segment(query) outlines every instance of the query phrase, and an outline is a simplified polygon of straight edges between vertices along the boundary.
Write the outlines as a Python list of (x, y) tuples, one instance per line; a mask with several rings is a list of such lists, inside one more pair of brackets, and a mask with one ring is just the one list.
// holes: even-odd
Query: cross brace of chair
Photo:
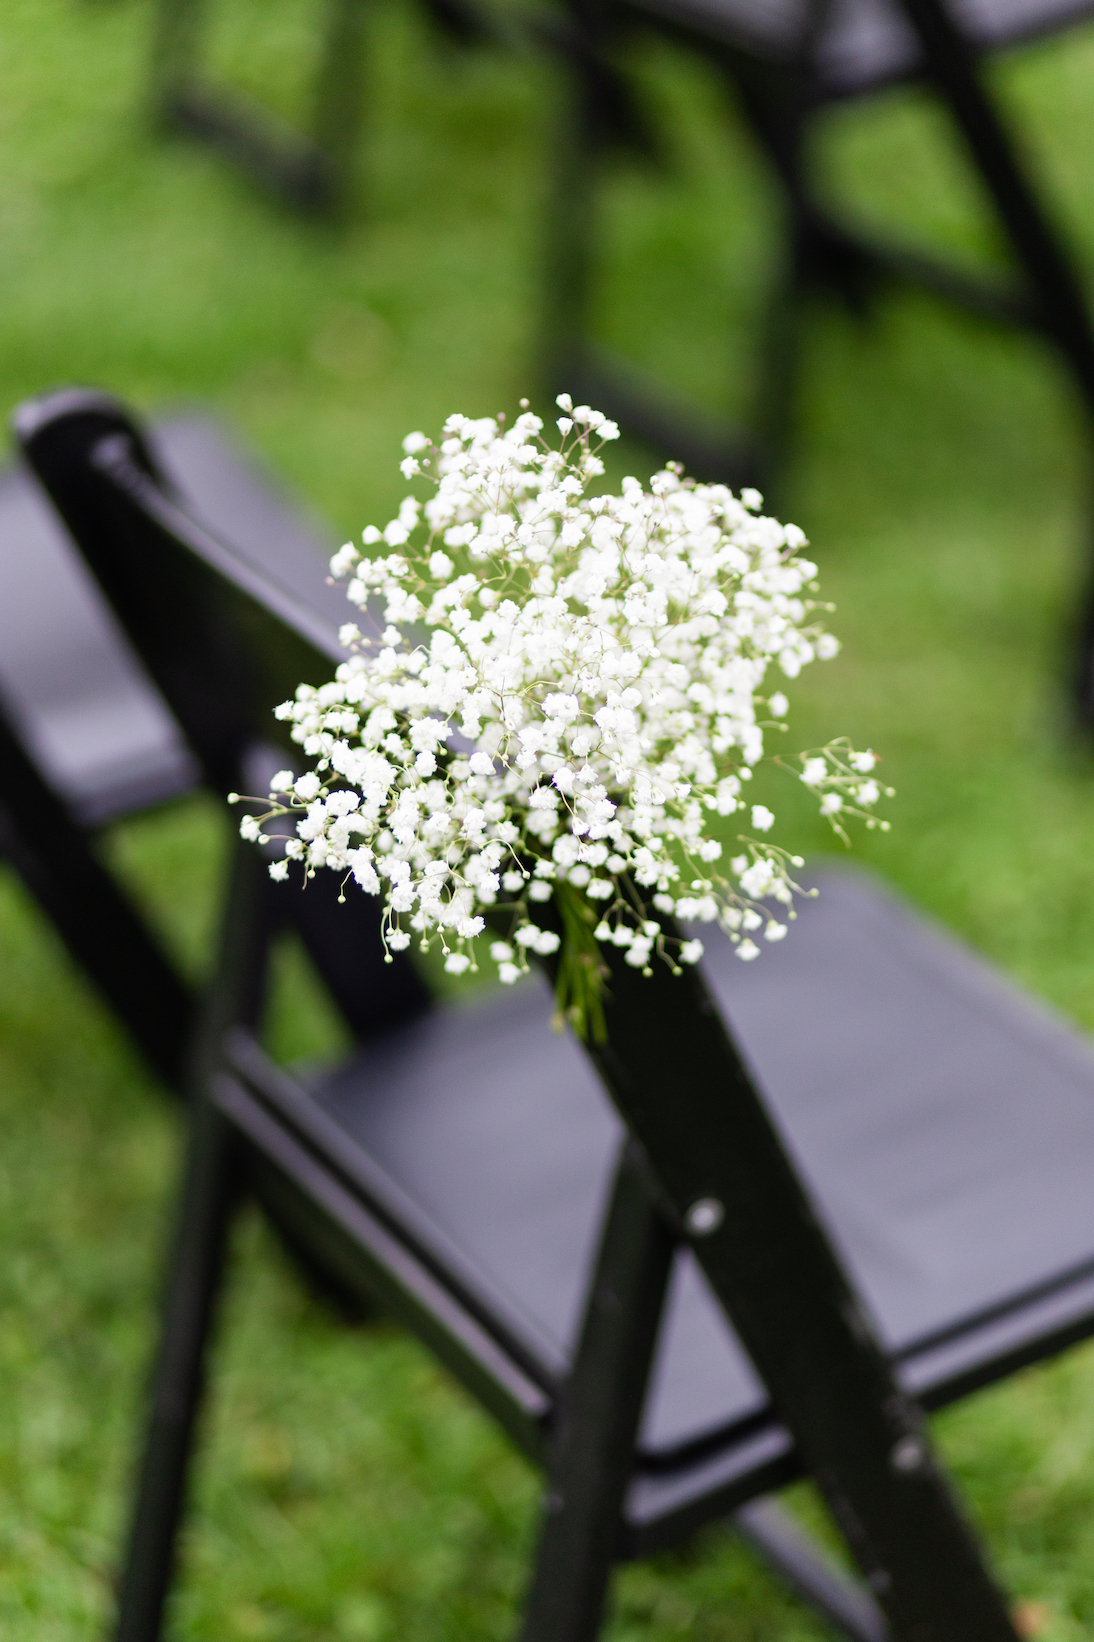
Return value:
[[(674, 1253), (679, 1239), (655, 1204), (642, 1150), (630, 1140), (623, 1147), (602, 1232), (581, 1335), (554, 1428), (537, 1559), (521, 1631), (521, 1642), (593, 1642), (599, 1631), (611, 1568), (620, 1554), (620, 1532), (640, 1422)], [(756, 1500), (732, 1513), (733, 1525), (789, 1585), (852, 1642), (887, 1642), (890, 1630), (872, 1598), (826, 1559), (815, 1543), (773, 1500)]]
[(900, 1389), (850, 1286), (699, 973), (671, 974), (665, 965), (642, 977), (613, 953), (605, 1001), (607, 1044), (587, 1049), (643, 1158), (658, 1211), (686, 1237), (826, 1501), (896, 1638), (912, 1642), (1014, 1642), (1016, 1632), (931, 1450), (919, 1407)]

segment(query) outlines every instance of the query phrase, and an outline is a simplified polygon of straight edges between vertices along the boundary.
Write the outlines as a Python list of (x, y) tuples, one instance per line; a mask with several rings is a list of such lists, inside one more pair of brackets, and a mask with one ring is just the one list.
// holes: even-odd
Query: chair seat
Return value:
[[(816, 70), (819, 95), (833, 98), (864, 93), (920, 72), (919, 42), (895, 0), (832, 0), (826, 25), (816, 48)], [(717, 41), (770, 60), (791, 60), (797, 52), (810, 0), (629, 0), (629, 4), (686, 26)], [(956, 0), (955, 14), (976, 46), (985, 50), (1001, 49), (1078, 22), (1094, 9), (1090, 0)]]
[[(197, 765), (169, 711), (39, 488), (27, 473), (16, 468), (0, 475), (0, 698), (37, 764), (82, 824), (95, 825), (189, 791), (198, 781)], [(196, 518), (235, 547), (241, 557), (273, 574), (307, 605), (326, 607), (339, 623), (347, 615), (343, 593), (327, 586), (323, 570), (334, 546), (323, 530), (231, 444), (221, 429), (204, 417), (189, 415), (167, 419), (154, 430), (155, 452)]]
[[(933, 1406), (1094, 1329), (1094, 1049), (949, 939), (924, 924), (862, 875), (826, 869), (787, 941), (747, 967), (721, 939), (708, 943), (707, 974), (908, 1386)], [(340, 1158), (367, 1157), (370, 1182), (386, 1181), (417, 1246), (503, 1341), (509, 1340), (551, 1380), (566, 1372), (621, 1130), (574, 1041), (551, 1031), (547, 990), (532, 981), (513, 992), (443, 1009), (371, 1046), (312, 1092), (336, 1135)], [(775, 1424), (756, 1376), (687, 1252), (677, 1257), (641, 1437), (642, 1474), (632, 1490), (632, 1518), (665, 1521), (720, 1491), (731, 1504), (786, 1473), (790, 1441)]]

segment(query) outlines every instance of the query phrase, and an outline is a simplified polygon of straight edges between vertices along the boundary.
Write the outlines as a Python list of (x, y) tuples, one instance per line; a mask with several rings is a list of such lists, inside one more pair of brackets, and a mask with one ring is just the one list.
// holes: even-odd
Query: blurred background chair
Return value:
[[(274, 1068), (256, 1044), (266, 877), (256, 852), (241, 850), (206, 1027), (204, 1101), (199, 1103), (121, 1629), (126, 1642), (157, 1635), (227, 1218), (240, 1181), (234, 1151), (245, 1136), (272, 1200), (306, 1249), (415, 1328), (551, 1478), (525, 1637), (576, 1642), (595, 1636), (611, 1563), (671, 1543), (727, 1511), (817, 1606), (856, 1639), (886, 1634), (868, 1597), (843, 1583), (759, 1498), (805, 1467), (816, 1473), (899, 1636), (964, 1641), (1014, 1636), (934, 1473), (914, 1402), (938, 1407), (1094, 1330), (1094, 1225), (1085, 1184), (1094, 1137), (1094, 1057), (1088, 1045), (868, 884), (833, 873), (786, 948), (752, 970), (715, 945), (706, 971), (901, 1379), (899, 1393), (875, 1348), (747, 1077), (691, 1018), (683, 1031), (677, 980), (614, 976), (609, 1008), (612, 1049), (597, 1069), (652, 1166), (656, 1192), (632, 1153), (617, 1167), (621, 1130), (577, 1046), (548, 1032), (549, 999), (537, 987), (428, 1015), (375, 1037), (347, 1065), (305, 1083)], [(121, 409), (93, 396), (65, 395), (24, 408), (18, 426), (30, 456), (215, 788), (254, 766), (251, 736), (309, 646), (323, 659), (337, 649), (315, 604), (236, 556), (163, 493)], [(216, 1075), (216, 1034), (236, 1023), (225, 1069)]]
[[(1094, 333), (1081, 280), (1006, 115), (988, 85), (988, 59), (1004, 49), (1074, 24), (1094, 11), (1089, 0), (680, 0), (574, 0), (568, 12), (584, 49), (568, 53), (572, 101), (558, 127), (556, 191), (549, 246), (550, 294), (545, 336), (550, 382), (597, 406), (702, 477), (772, 489), (787, 454), (792, 432), (804, 310), (812, 298), (834, 299), (861, 316), (884, 286), (902, 282), (987, 319), (1037, 335), (1053, 344), (1094, 427)], [(698, 51), (722, 73), (780, 192), (783, 232), (757, 347), (750, 423), (735, 429), (689, 412), (596, 345), (589, 321), (603, 220), (597, 201), (598, 163), (620, 139), (620, 129), (603, 103), (604, 64), (619, 74), (625, 61), (620, 50), (639, 26), (650, 26)], [(855, 224), (827, 188), (815, 155), (818, 121), (828, 107), (912, 80), (924, 83), (949, 115), (994, 211), (1015, 268), (1015, 278), (976, 273)], [(1073, 690), (1081, 718), (1094, 724), (1094, 580), (1085, 594)]]
[[(212, 82), (202, 69), (210, 0), (158, 0), (151, 76), (154, 117), (162, 127), (211, 145), (273, 196), (302, 213), (329, 218), (343, 213), (349, 204), (365, 95), (367, 7), (364, 0), (317, 0), (315, 7), (323, 36), (310, 98), (310, 126), (306, 135), (293, 130), (271, 112)], [(467, 0), (426, 0), (428, 15), (446, 39), (462, 46), (484, 42), (489, 36), (485, 22)]]

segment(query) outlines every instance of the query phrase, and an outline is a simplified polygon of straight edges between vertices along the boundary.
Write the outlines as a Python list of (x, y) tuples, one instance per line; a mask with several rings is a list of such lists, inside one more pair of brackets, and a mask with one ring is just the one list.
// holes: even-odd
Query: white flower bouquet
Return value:
[[(314, 767), (276, 776), (268, 816), (243, 820), (243, 835), (260, 840), (269, 816), (290, 813), (297, 827), (270, 873), (284, 878), (290, 860), (334, 870), (383, 901), (383, 938), (390, 951), (439, 940), (449, 972), (475, 967), (476, 938), (491, 924), (490, 954), (502, 982), (515, 982), (533, 955), (557, 954), (559, 1004), (581, 1034), (601, 1034), (602, 947), (610, 943), (636, 969), (698, 961), (703, 942), (677, 934), (675, 922), (719, 925), (745, 961), (788, 932), (801, 859), (771, 841), (774, 813), (744, 796), (769, 728), (785, 728), (786, 696), (766, 683), (772, 667), (788, 679), (839, 647), (816, 619), (815, 577), (802, 531), (761, 515), (759, 494), (693, 482), (672, 464), (643, 485), (627, 477), (619, 494), (589, 494), (605, 470), (598, 451), (618, 430), (600, 414), (560, 396), (561, 449), (544, 442), (542, 421), (524, 407), (515, 422), (450, 416), (438, 446), (419, 433), (406, 438), (403, 473), (432, 483), (427, 501), (408, 496), (386, 529), (364, 531), (365, 556), (348, 543), (331, 562), (353, 605), (382, 607), (382, 637), (370, 640), (351, 622), (340, 632), (350, 656), (322, 688), (304, 685), (278, 710)], [(788, 765), (819, 797), (821, 811), (838, 831), (851, 814), (876, 827), (875, 755), (839, 740)], [(738, 815), (747, 819), (723, 864), (723, 841)]]

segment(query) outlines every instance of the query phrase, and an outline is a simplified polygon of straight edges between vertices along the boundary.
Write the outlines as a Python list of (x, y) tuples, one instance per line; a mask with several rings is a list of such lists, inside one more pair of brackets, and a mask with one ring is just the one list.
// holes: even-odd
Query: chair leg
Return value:
[(614, 149), (655, 159), (656, 144), (620, 75), (616, 72), (605, 44), (607, 9), (602, 0), (570, 0), (568, 17), (544, 36), (558, 54), (562, 88), (551, 148), (553, 167), (549, 213), (545, 334), (543, 338), (545, 377), (552, 390), (572, 389), (589, 374), (589, 322), (596, 259), (595, 198), (605, 157)]
[[(317, 216), (329, 216), (342, 199), (338, 191), (344, 184), (357, 126), (357, 90), (350, 85), (358, 47), (360, 0), (331, 0), (331, 20), (318, 94), (322, 135), (333, 139), (333, 151), (291, 129), (270, 112), (206, 83), (200, 69), (200, 46), (205, 0), (159, 0), (151, 61), (151, 101), (157, 125), (212, 146), (269, 193), (295, 209)], [(329, 114), (323, 105), (333, 79), (339, 82)], [(339, 117), (347, 121), (344, 129), (336, 128)]]
[(563, 1399), (553, 1447), (540, 1541), (520, 1642), (592, 1642), (599, 1631), (609, 1578), (619, 1547), (624, 1496), (633, 1467), (634, 1448), (673, 1255), (674, 1238), (653, 1206), (637, 1150), (629, 1142), (622, 1156), (606, 1221), (574, 1366)]
[(778, 490), (795, 442), (808, 304), (822, 297), (833, 297), (860, 322), (868, 316), (880, 272), (877, 262), (849, 236), (832, 227), (813, 207), (803, 187), (788, 195), (783, 261), (766, 306), (757, 353), (759, 367), (750, 422), (764, 456), (764, 490), (768, 505), (778, 507)]
[(774, 72), (731, 51), (720, 60), (727, 86), (778, 180), (783, 197), (782, 257), (762, 322), (750, 424), (763, 454), (763, 485), (769, 501), (784, 469), (792, 442), (799, 385), (804, 307), (813, 291), (830, 287), (855, 309), (861, 306), (861, 270), (858, 264), (828, 253), (828, 243), (810, 189), (808, 81), (804, 69)]
[(626, 433), (675, 460), (682, 460), (691, 473), (705, 481), (726, 483), (735, 488), (764, 482), (764, 463), (756, 442), (740, 429), (667, 398), (650, 378), (604, 353), (590, 338), (590, 315), (595, 257), (595, 189), (605, 134), (596, 125), (581, 96), (573, 96), (567, 106), (567, 117), (560, 121), (554, 148), (555, 173), (550, 214), (540, 377), (549, 396), (565, 389), (577, 399), (589, 402), (618, 422)]
[[(653, 1207), (635, 1153), (623, 1159), (605, 1226), (589, 1307), (554, 1447), (536, 1567), (520, 1642), (592, 1642), (599, 1631), (607, 1586), (616, 1554), (624, 1494), (632, 1467), (635, 1438), (672, 1258), (673, 1241)], [(853, 1642), (889, 1642), (889, 1627), (867, 1591), (840, 1570), (774, 1500), (760, 1499), (733, 1513), (733, 1526), (804, 1600)]]
[(204, 1097), (194, 1113), (183, 1194), (167, 1288), (161, 1338), (153, 1379), (152, 1402), (120, 1595), (116, 1642), (158, 1642), (174, 1568), (176, 1543), (204, 1378), (205, 1352), (224, 1263), (226, 1242), (240, 1178), (241, 1144), (226, 1120)]
[(252, 844), (236, 841), (216, 969), (192, 1048), (190, 1122), (185, 1171), (164, 1303), (163, 1319), (152, 1383), (151, 1406), (120, 1595), (116, 1642), (158, 1642), (174, 1567), (176, 1542), (204, 1381), (205, 1358), (232, 1217), (242, 1186), (244, 1156), (241, 1138), (209, 1098), (225, 1033), (236, 1024), (255, 1027), (264, 1000), (271, 907), (270, 884), (262, 854)]

